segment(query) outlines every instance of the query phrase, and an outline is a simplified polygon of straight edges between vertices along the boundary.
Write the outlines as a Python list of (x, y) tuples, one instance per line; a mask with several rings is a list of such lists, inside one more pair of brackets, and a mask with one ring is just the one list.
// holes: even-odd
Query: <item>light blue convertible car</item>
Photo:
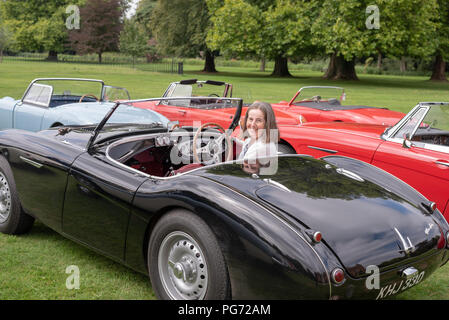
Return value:
[[(128, 91), (123, 88), (105, 85), (103, 80), (70, 78), (40, 78), (32, 81), (19, 101), (9, 97), (0, 98), (0, 130), (12, 128), (34, 131), (40, 131), (51, 127), (71, 125), (86, 125), (99, 123), (114, 104), (113, 101), (122, 100), (131, 100)], [(169, 120), (162, 115), (151, 110), (139, 109), (143, 119), (148, 117), (148, 123), (157, 122), (167, 125)], [(118, 121), (127, 122), (127, 114), (125, 109), (120, 115)], [(136, 110), (131, 113), (135, 116)]]

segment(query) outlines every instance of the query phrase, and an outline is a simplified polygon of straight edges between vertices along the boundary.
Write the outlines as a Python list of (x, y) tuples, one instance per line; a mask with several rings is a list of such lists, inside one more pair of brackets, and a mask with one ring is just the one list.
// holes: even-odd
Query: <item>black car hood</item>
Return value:
[[(377, 265), (382, 271), (435, 252), (441, 233), (438, 222), (420, 206), (422, 196), (410, 190), (402, 190), (402, 183), (391, 177), (389, 182), (389, 190), (369, 179), (340, 168), (327, 162), (306, 157), (291, 156), (278, 158), (278, 167), (274, 175), (252, 175), (243, 171), (240, 164), (224, 165), (207, 169), (202, 174), (247, 196), (275, 207), (310, 229), (321, 231), (324, 241), (340, 260), (352, 277), (362, 277), (368, 265)], [(404, 251), (411, 246), (409, 253)]]

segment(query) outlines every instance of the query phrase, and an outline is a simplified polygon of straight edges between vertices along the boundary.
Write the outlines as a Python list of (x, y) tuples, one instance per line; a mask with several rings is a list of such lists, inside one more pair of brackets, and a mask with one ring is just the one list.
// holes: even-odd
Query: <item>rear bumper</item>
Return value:
[[(435, 254), (384, 272), (377, 273), (373, 271), (364, 278), (356, 279), (347, 277), (345, 282), (339, 286), (333, 286), (331, 299), (376, 299), (374, 300), (384, 299), (401, 293), (423, 282), (440, 267), (448, 261), (449, 257), (449, 250), (445, 249)], [(401, 275), (402, 271), (410, 267), (414, 268), (418, 271), (412, 277), (407, 279)]]

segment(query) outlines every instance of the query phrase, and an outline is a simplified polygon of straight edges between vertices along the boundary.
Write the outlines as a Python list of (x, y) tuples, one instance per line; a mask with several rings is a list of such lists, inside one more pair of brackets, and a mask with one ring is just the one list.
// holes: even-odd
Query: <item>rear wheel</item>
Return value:
[(283, 144), (279, 144), (278, 147), (278, 152), (279, 152), (283, 154), (296, 154), (296, 151), (291, 147), (287, 145)]
[(215, 236), (207, 224), (198, 216), (186, 210), (175, 210), (165, 215), (156, 225), (150, 237), (148, 256), (149, 273), (153, 288), (158, 298), (163, 299), (182, 300), (225, 299), (230, 296), (230, 284), (227, 269), (224, 258)]
[(21, 234), (26, 233), (32, 228), (35, 219), (23, 212), (18, 197), (15, 183), (10, 165), (4, 157), (0, 155), (0, 232), (7, 234)]

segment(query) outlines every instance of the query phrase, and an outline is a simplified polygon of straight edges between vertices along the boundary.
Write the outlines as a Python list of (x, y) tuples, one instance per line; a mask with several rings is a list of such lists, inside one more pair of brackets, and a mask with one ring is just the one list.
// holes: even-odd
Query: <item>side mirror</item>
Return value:
[(408, 149), (412, 147), (413, 145), (410, 139), (410, 134), (408, 133), (404, 135), (404, 139), (402, 145), (403, 147)]

